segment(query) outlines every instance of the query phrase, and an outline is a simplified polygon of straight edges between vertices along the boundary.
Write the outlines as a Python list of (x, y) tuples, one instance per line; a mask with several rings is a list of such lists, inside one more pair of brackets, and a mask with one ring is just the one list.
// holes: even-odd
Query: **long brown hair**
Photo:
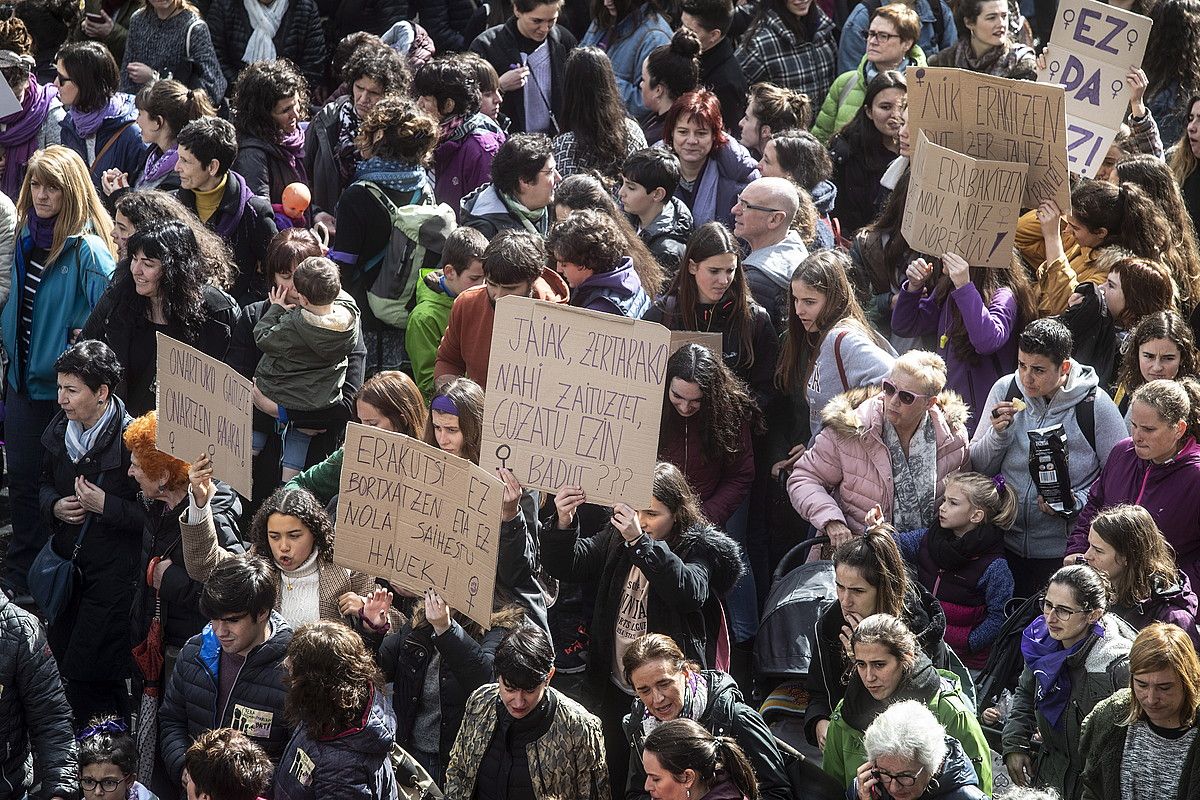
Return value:
[(420, 391), (409, 376), (399, 371), (390, 370), (377, 373), (365, 382), (356, 396), (356, 401), (362, 401), (376, 408), (389, 420), (395, 431), (416, 438), (420, 437), (426, 426), (427, 409)]
[(1154, 520), (1146, 509), (1138, 505), (1120, 504), (1101, 511), (1091, 522), (1091, 529), (1127, 563), (1120, 575), (1111, 578), (1113, 602), (1125, 605), (1132, 605), (1150, 600), (1156, 584), (1170, 585), (1176, 580), (1177, 572), (1174, 554), (1170, 545), (1163, 536)]
[(1178, 234), (1175, 245), (1182, 271), (1172, 275), (1177, 282), (1182, 307), (1190, 312), (1200, 297), (1200, 245), (1197, 241), (1195, 228), (1171, 169), (1159, 158), (1149, 155), (1133, 155), (1118, 162), (1114, 169), (1119, 182), (1135, 184), (1143, 188), (1162, 210), (1173, 232)]
[(881, 525), (868, 530), (860, 537), (855, 537), (839, 546), (834, 552), (832, 559), (834, 567), (845, 566), (858, 570), (864, 580), (877, 590), (876, 612), (889, 614), (899, 617), (903, 616), (904, 606), (909, 586), (909, 579), (903, 558), (893, 537), (891, 525)]
[(286, 649), (287, 667), (285, 713), (291, 724), (306, 726), (310, 735), (317, 739), (341, 733), (359, 725), (373, 693), (383, 687), (383, 677), (360, 635), (340, 621), (321, 620), (301, 626), (292, 638)]
[(673, 549), (678, 545), (684, 533), (694, 528), (705, 526), (709, 523), (704, 514), (698, 497), (679, 468), (668, 462), (659, 462), (655, 468), (652, 491), (652, 495), (670, 511), (674, 518), (674, 524), (666, 541), (667, 545)]
[(1179, 367), (1175, 378), (1196, 377), (1198, 359), (1193, 332), (1187, 322), (1175, 311), (1162, 311), (1148, 314), (1140, 320), (1132, 333), (1126, 346), (1120, 370), (1120, 384), (1129, 394), (1147, 382), (1140, 370), (1140, 353), (1142, 346), (1151, 341), (1162, 339), (1172, 342), (1179, 351)]
[[(1178, 184), (1182, 186), (1195, 170), (1200, 162), (1192, 151), (1187, 132), (1185, 128), (1178, 142), (1169, 151), (1167, 163)], [(1184, 111), (1185, 121), (1190, 116), (1195, 105), (1200, 102), (1200, 94), (1190, 96)]]
[[(806, 331), (795, 312), (795, 304), (789, 300), (788, 321), (775, 374), (775, 384), (783, 392), (793, 392), (807, 382), (824, 337), (836, 325), (847, 320), (873, 338), (877, 338), (868, 324), (848, 277), (853, 267), (849, 257), (841, 251), (826, 249), (809, 255), (793, 272), (790, 284), (803, 283), (825, 296), (826, 302), (817, 323), (818, 330), (811, 335)], [(801, 374), (801, 364), (806, 366)]]
[[(463, 437), (463, 447), (461, 456), (475, 464), (479, 464), (484, 404), (484, 392), (477, 382), (465, 377), (459, 377), (435, 391), (430, 399), (431, 405), (439, 397), (446, 397), (453, 403), (458, 412), (459, 429)], [(438, 448), (431, 412), (427, 419), (424, 431), (423, 442)]]

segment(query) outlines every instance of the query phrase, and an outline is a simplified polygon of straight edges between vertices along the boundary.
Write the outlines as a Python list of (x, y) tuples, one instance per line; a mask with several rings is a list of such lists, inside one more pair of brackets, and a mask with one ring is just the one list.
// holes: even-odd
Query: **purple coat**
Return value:
[(1135, 452), (1131, 438), (1124, 439), (1113, 448), (1098, 478), (1091, 486), (1088, 499), (1067, 542), (1066, 554), (1082, 554), (1088, 547), (1087, 536), (1093, 519), (1100, 510), (1121, 503), (1142, 505), (1154, 519), (1163, 535), (1175, 550), (1177, 567), (1187, 576), (1191, 586), (1198, 586), (1197, 579), (1200, 574), (1200, 504), (1196, 501), (1200, 493), (1200, 445), (1190, 435), (1187, 443), (1175, 459), (1163, 464), (1157, 464), (1140, 459)]
[[(435, 197), (438, 202), (448, 204), (458, 215), (462, 198), (490, 180), (490, 169), (493, 157), (506, 139), (505, 133), (480, 125), (465, 136), (457, 139), (443, 141), (436, 148), (434, 157), (436, 178)], [(470, 124), (473, 119), (463, 124)]]
[(908, 291), (906, 280), (897, 296), (891, 322), (893, 333), (905, 337), (938, 334), (938, 352), (946, 361), (948, 373), (947, 387), (958, 393), (968, 405), (970, 415), (966, 424), (972, 436), (978, 423), (977, 414), (984, 406), (996, 380), (1015, 371), (1017, 356), (1017, 339), (1014, 329), (1017, 323), (1018, 308), (1015, 296), (1009, 288), (999, 288), (985, 307), (977, 288), (972, 283), (954, 290), (948, 296), (959, 309), (971, 344), (979, 356), (976, 364), (965, 361), (945, 337), (952, 321), (951, 302), (945, 302), (939, 307), (932, 293), (924, 295)]

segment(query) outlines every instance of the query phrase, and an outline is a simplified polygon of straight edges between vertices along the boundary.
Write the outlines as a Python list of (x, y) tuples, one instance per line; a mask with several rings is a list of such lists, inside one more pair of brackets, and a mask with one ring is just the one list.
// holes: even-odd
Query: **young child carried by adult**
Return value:
[(936, 522), (930, 528), (893, 533), (906, 562), (913, 567), (920, 583), (939, 601), (946, 616), (945, 641), (971, 670), (982, 669), (1005, 620), (1005, 607), (1014, 594), (1013, 576), (1004, 555), (1004, 536), (1016, 517), (1017, 499), (1014, 490), (1006, 484), (1002, 475), (993, 478), (974, 472), (957, 472), (947, 479)]
[[(255, 371), (255, 385), (259, 393), (278, 406), (277, 419), (285, 425), (282, 478), (286, 483), (304, 468), (310, 438), (321, 430), (287, 425), (287, 409), (336, 413), (345, 379), (348, 359), (360, 335), (360, 314), (355, 301), (342, 289), (337, 265), (325, 257), (313, 256), (301, 261), (293, 274), (293, 289), (281, 286), (272, 288), (269, 295), (271, 304), (254, 328), (255, 343), (264, 354)], [(254, 454), (258, 454), (265, 443), (265, 432), (254, 431)]]

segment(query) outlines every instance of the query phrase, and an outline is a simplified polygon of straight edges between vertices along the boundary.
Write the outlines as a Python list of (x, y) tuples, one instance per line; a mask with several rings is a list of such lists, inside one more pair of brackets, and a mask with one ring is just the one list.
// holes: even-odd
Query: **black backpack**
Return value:
[[(1097, 388), (1093, 387), (1082, 401), (1074, 406), (1077, 424), (1084, 437), (1094, 452), (1096, 452), (1095, 417), (1095, 403)], [(1004, 400), (1009, 401), (1023, 396), (1015, 375), (1011, 380)]]

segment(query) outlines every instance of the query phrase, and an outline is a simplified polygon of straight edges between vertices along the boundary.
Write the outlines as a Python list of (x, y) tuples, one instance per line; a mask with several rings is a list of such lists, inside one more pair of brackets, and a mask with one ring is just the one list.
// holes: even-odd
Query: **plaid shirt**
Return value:
[(1148, 108), (1143, 118), (1138, 119), (1130, 116), (1126, 120), (1131, 132), (1130, 137), (1126, 143), (1125, 148), (1128, 152), (1135, 154), (1146, 154), (1154, 156), (1161, 160), (1165, 156), (1163, 142), (1161, 138), (1158, 126)]
[(818, 15), (817, 29), (811, 41), (800, 41), (775, 11), (769, 11), (753, 36), (744, 40), (735, 55), (750, 85), (766, 81), (782, 87), (807, 94), (815, 108), (820, 108), (826, 94), (835, 77), (836, 46), (833, 22), (814, 4), (808, 13)]
[(625, 124), (627, 135), (626, 151), (621, 160), (614, 165), (598, 163), (593, 152), (580, 151), (574, 132), (562, 133), (553, 139), (552, 147), (557, 170), (563, 178), (592, 169), (597, 170), (606, 175), (618, 174), (625, 158), (634, 152), (647, 147), (647, 143), (640, 126), (634, 121), (626, 117)]

